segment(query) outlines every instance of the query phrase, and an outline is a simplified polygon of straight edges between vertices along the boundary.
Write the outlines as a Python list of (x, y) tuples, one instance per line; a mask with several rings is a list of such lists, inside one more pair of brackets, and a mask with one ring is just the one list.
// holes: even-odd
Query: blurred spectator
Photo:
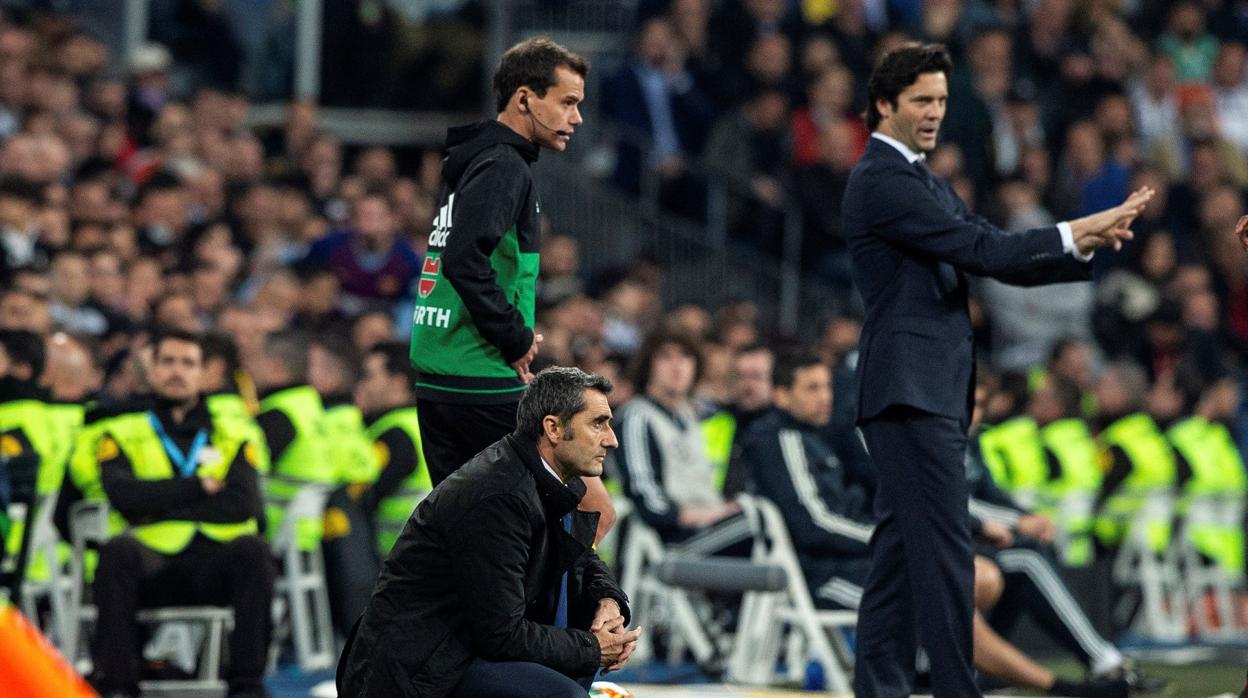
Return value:
[[(994, 368), (1006, 371), (1023, 371), (1040, 362), (1057, 339), (1066, 336), (1090, 338), (1089, 323), (1093, 301), (1093, 289), (1091, 283), (1052, 284), (1024, 290), (986, 277), (980, 282), (982, 295), (991, 318)], [(1001, 186), (999, 193), (1007, 213), (1005, 230), (1026, 230), (1054, 224), (1053, 216), (1041, 206), (1034, 188), (1022, 181), (1013, 180)]]
[(553, 304), (566, 297), (580, 293), (583, 289), (583, 283), (579, 276), (579, 244), (576, 239), (565, 235), (548, 235), (542, 242), (538, 287), (537, 292), (539, 307)]
[(793, 42), (801, 39), (802, 29), (800, 19), (789, 12), (784, 0), (731, 0), (720, 4), (710, 21), (710, 63), (715, 65), (720, 79), (715, 91), (716, 97), (722, 106), (730, 106), (739, 102), (744, 93), (739, 91), (742, 82), (751, 72), (757, 80), (765, 75), (782, 79), (789, 71)]
[(41, 202), (39, 190), (34, 184), (15, 178), (0, 179), (0, 255), (3, 259), (3, 269), (7, 271), (20, 266), (32, 265), (46, 265), (48, 261), (47, 251), (41, 248), (38, 232), (34, 226), (35, 217)]
[(833, 63), (811, 76), (807, 89), (807, 105), (794, 110), (790, 126), (794, 141), (792, 162), (795, 167), (801, 168), (827, 162), (822, 139), (829, 129), (839, 126), (849, 127), (851, 136), (842, 164), (847, 159), (851, 167), (865, 149), (868, 132), (862, 118), (853, 111), (853, 75), (846, 67)]
[(357, 352), (365, 352), (382, 343), (394, 341), (396, 336), (394, 324), (387, 312), (373, 311), (361, 315), (355, 320), (352, 330), (352, 340)]
[(69, 403), (85, 403), (95, 395), (102, 385), (102, 374), (96, 363), (94, 352), (95, 347), (64, 333), (58, 333), (51, 336), (47, 342), (46, 361), (42, 381), (53, 401)]
[(712, 115), (710, 103), (686, 65), (684, 51), (677, 38), (671, 21), (665, 17), (656, 17), (645, 21), (638, 33), (636, 54), (626, 66), (603, 82), (602, 112), (605, 119), (620, 130), (613, 181), (624, 191), (637, 195), (643, 191), (643, 177), (657, 176), (657, 193), (665, 207), (699, 219), (702, 215), (703, 195), (700, 184), (689, 173), (689, 160), (700, 155)]
[(781, 208), (786, 200), (784, 180), (791, 142), (787, 130), (788, 101), (784, 92), (771, 87), (758, 87), (742, 107), (718, 121), (711, 133), (706, 149), (706, 160), (716, 177), (725, 180), (725, 218), (728, 233), (763, 250), (776, 251), (780, 237)]
[(381, 302), (391, 302), (412, 296), (414, 280), (420, 275), (421, 258), (406, 241), (397, 237), (392, 205), (389, 197), (380, 192), (369, 191), (354, 204), (351, 227), (330, 234), (313, 245), (303, 263), (309, 267), (329, 269), (337, 278), (342, 288), (341, 309), (352, 314), (375, 307)]
[(149, 145), (149, 131), (158, 113), (170, 97), (169, 71), (172, 65), (172, 56), (165, 46), (155, 43), (146, 43), (138, 47), (128, 60), (132, 83), (127, 100), (127, 114), (130, 134), (142, 145)]
[(692, 400), (693, 389), (700, 377), (703, 365), (700, 350), (694, 341), (681, 334), (657, 333), (648, 337), (636, 358), (635, 384), (642, 392), (622, 407), (617, 416), (621, 436), (620, 445), (614, 456), (625, 492), (634, 503), (643, 520), (666, 542), (684, 541), (717, 524), (730, 525), (727, 521), (739, 512), (739, 507), (724, 500), (716, 487), (714, 465), (706, 456), (702, 433)]
[(1248, 153), (1248, 83), (1245, 72), (1246, 59), (1248, 52), (1243, 43), (1228, 42), (1222, 44), (1215, 60), (1212, 77), (1212, 85), (1214, 89), (1218, 118), (1223, 136), (1238, 147), (1241, 154)]
[(1183, 0), (1172, 7), (1166, 32), (1158, 39), (1158, 50), (1170, 58), (1174, 64), (1177, 80), (1182, 83), (1192, 82), (1203, 83), (1209, 80), (1218, 49), (1218, 40), (1206, 32), (1204, 11), (1198, 3), (1187, 0)]
[(44, 337), (52, 330), (52, 320), (47, 303), (47, 293), (26, 290), (18, 286), (0, 293), (0, 330), (24, 330)]
[(804, 227), (802, 258), (805, 267), (814, 271), (827, 281), (847, 289), (850, 284), (850, 264), (844, 240), (841, 236), (841, 204), (849, 174), (859, 155), (858, 128), (846, 119), (829, 125), (819, 133), (819, 157), (813, 165), (796, 171), (793, 178), (797, 198), (802, 208)]
[(1149, 62), (1147, 74), (1131, 82), (1131, 104), (1138, 128), (1141, 151), (1148, 157), (1155, 157), (1159, 154), (1177, 149), (1180, 136), (1178, 114), (1178, 81), (1174, 72), (1174, 62), (1165, 55), (1157, 55)]
[[(959, 63), (949, 85), (949, 106), (946, 119), (942, 127), (941, 140), (958, 144), (964, 158), (964, 171), (980, 190), (989, 185), (995, 168), (992, 153), (992, 144), (1010, 131), (1005, 109), (1005, 99), (1011, 85), (1011, 65), (1012, 43), (1010, 35), (1002, 28), (978, 33), (969, 46), (966, 60)], [(957, 3), (947, 3), (942, 12), (951, 10), (946, 6)]]
[(56, 326), (72, 334), (100, 337), (108, 333), (110, 321), (103, 310), (91, 299), (90, 272), (89, 263), (85, 256), (75, 251), (65, 250), (58, 253), (53, 259), (51, 267), (52, 285), (52, 303), (50, 309), (51, 318)]

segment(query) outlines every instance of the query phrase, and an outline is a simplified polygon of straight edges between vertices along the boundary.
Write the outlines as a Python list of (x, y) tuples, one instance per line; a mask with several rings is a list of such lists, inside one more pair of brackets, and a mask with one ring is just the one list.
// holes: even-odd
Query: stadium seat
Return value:
[(1149, 526), (1165, 525), (1169, 527), (1174, 515), (1174, 498), (1171, 492), (1155, 492), (1148, 495), (1134, 516), (1113, 565), (1113, 577), (1117, 585), (1124, 587), (1138, 587), (1142, 604), (1133, 625), (1144, 638), (1166, 642), (1179, 641), (1187, 637), (1187, 595), (1179, 563), (1181, 546), (1171, 543), (1162, 554), (1155, 551), (1148, 538)]
[(281, 562), (281, 571), (277, 581), (274, 608), (275, 645), (286, 632), (291, 636), (300, 668), (304, 671), (313, 671), (333, 667), (337, 662), (323, 555), (319, 545), (307, 551), (299, 543), (298, 531), (302, 522), (315, 521), (318, 527), (324, 515), (329, 488), (319, 483), (307, 483), (302, 485), (286, 505), (281, 526), (272, 539), (271, 548)]
[[(801, 680), (808, 660), (814, 660), (822, 665), (827, 686), (832, 692), (850, 693), (848, 674), (852, 665), (852, 655), (840, 630), (853, 630), (857, 621), (857, 611), (818, 610), (815, 606), (782, 515), (774, 503), (765, 499), (742, 495), (738, 500), (754, 533), (755, 546), (751, 560), (756, 563), (776, 566), (784, 570), (785, 586), (777, 591), (763, 590), (747, 592), (744, 599), (734, 648), (728, 664), (728, 676), (735, 682), (758, 685)], [(782, 656), (786, 675), (776, 675)]]
[[(145, 680), (139, 684), (145, 695), (221, 695), (227, 687), (221, 676), (221, 648), (227, 631), (233, 624), (233, 612), (229, 608), (214, 606), (172, 606), (140, 610), (137, 621), (158, 627), (158, 632), (150, 646), (167, 647), (169, 652), (196, 666), (195, 678), (184, 680)], [(96, 607), (85, 603), (85, 553), (89, 545), (99, 545), (109, 539), (109, 507), (105, 501), (81, 501), (71, 507), (70, 524), (73, 552), (70, 563), (70, 580), (67, 609), (70, 618), (66, 643), (62, 650), (72, 662), (78, 657), (82, 626), (95, 622), (97, 616)], [(187, 628), (196, 626), (204, 628), (202, 632), (172, 630), (171, 627)], [(88, 665), (79, 664), (84, 671)]]
[[(58, 494), (54, 490), (51, 494), (38, 496), (34, 504), (34, 521), (27, 531), (26, 569), (21, 576), (21, 608), (26, 617), (35, 621), (59, 649), (65, 651), (70, 634), (71, 618), (68, 605), (72, 579), (57, 555), (59, 537), (52, 520), (56, 507)], [(27, 506), (13, 503), (9, 508), (10, 519), (15, 522), (27, 522)], [(46, 599), (49, 614), (45, 620), (40, 613), (40, 605)], [(32, 570), (37, 568), (40, 574), (32, 574)], [(12, 561), (16, 571), (17, 560)]]
[[(748, 538), (749, 530), (744, 524), (738, 530), (724, 527), (725, 536), (707, 537), (699, 536), (685, 543), (665, 546), (656, 532), (633, 511), (626, 517), (621, 517), (624, 527), (621, 560), (621, 588), (630, 600), (633, 625), (649, 628), (663, 627), (670, 631), (667, 648), (669, 661), (676, 662), (687, 648), (701, 666), (716, 672), (720, 668), (718, 664), (731, 648), (732, 635), (717, 623), (710, 605), (698, 590), (679, 587), (663, 582), (658, 573), (664, 562), (674, 556), (680, 559), (703, 558), (733, 542)], [(643, 633), (634, 654), (637, 662), (649, 661), (654, 656), (653, 633)]]

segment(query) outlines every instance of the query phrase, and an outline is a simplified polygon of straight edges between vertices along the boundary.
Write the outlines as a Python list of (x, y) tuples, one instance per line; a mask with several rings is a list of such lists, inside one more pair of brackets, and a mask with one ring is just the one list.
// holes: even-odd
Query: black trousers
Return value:
[(432, 483), (435, 487), (482, 450), (515, 430), (517, 402), (495, 404), (458, 404), (418, 400), (417, 405), (423, 452)]
[(246, 536), (222, 544), (197, 535), (182, 553), (164, 556), (149, 549), (130, 536), (119, 536), (101, 547), (93, 589), (99, 615), (92, 647), (96, 687), (103, 693), (115, 691), (137, 695), (143, 642), (135, 617), (139, 608), (174, 605), (219, 605), (233, 608), (234, 626), (229, 638), (228, 666), (225, 673), (231, 693), (261, 688), (271, 635), (271, 609), (276, 571), (268, 546), (260, 537)]
[(533, 662), (515, 661), (496, 662), (475, 658), (468, 666), (463, 677), (452, 694), (452, 698), (580, 698), (585, 696), (595, 677), (571, 678), (551, 668)]
[(981, 695), (972, 666), (973, 556), (967, 509), (968, 492), (964, 464), (967, 434), (963, 422), (906, 407), (892, 407), (860, 427), (879, 476), (874, 512), (878, 523), (870, 544), (872, 563), (859, 610), (854, 691), (859, 698), (908, 696), (913, 690), (916, 643), (920, 640), (930, 659), (933, 696), (937, 698), (963, 698)]

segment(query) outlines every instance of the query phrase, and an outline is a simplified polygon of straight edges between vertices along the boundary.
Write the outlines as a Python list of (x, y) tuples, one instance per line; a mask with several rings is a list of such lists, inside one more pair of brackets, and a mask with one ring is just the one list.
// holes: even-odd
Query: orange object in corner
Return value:
[(86, 698), (98, 695), (61, 655), (55, 647), (11, 604), (4, 602), (0, 604), (0, 685), (4, 686), (4, 694), (26, 698)]

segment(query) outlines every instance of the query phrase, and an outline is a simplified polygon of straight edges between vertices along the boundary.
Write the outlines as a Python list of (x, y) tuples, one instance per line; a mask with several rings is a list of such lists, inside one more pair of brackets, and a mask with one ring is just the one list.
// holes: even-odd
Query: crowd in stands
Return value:
[[(611, 183), (636, 195), (657, 175), (664, 207), (679, 215), (706, 220), (707, 175), (728, 183), (730, 232), (738, 241), (775, 252), (785, 206), (801, 207), (806, 225), (803, 263), (811, 274), (849, 284), (849, 263), (839, 232), (840, 191), (868, 136), (862, 117), (869, 67), (880, 52), (906, 39), (944, 42), (955, 55), (949, 114), (931, 165), (971, 205), (1009, 228), (1032, 227), (1106, 208), (1144, 184), (1157, 191), (1122, 253), (1097, 252), (1097, 281), (1022, 291), (990, 281), (977, 283), (972, 298), (983, 393), (982, 460), (991, 477), (1021, 508), (1050, 516), (1056, 529), (1008, 517), (1011, 535), (1058, 541), (1060, 561), (1076, 567), (1118, 547), (1147, 493), (1169, 492), (1181, 513), (1206, 494), (1243, 509), (1241, 365), (1248, 356), (1248, 260), (1232, 234), (1248, 183), (1248, 16), (1241, 3), (908, 1), (646, 0), (640, 3), (636, 55), (617, 73), (595, 76), (587, 95), (620, 139)], [(106, 494), (74, 473), (79, 451), (97, 457), (91, 424), (133, 411), (152, 390), (153, 337), (170, 329), (203, 338), (203, 393), (237, 395), (270, 477), (268, 500), (283, 501), (282, 478), (330, 483), (373, 518), (380, 551), (391, 544), (421, 486), (419, 436), (414, 431), (406, 342), (440, 175), (436, 149), (403, 172), (387, 147), (349, 148), (317, 127), (317, 104), (292, 102), (280, 129), (251, 129), (248, 96), (218, 82), (173, 86), (170, 51), (153, 43), (129, 58), (114, 56), (83, 27), (37, 15), (5, 14), (0, 25), (0, 407), (22, 400), (77, 408), (77, 415), (39, 427), (78, 437), (14, 436), (29, 425), (0, 420), (0, 455), (34, 452), (60, 474), (37, 487), (68, 502)], [(794, 367), (773, 390), (773, 358), (794, 348), (748, 298), (712, 307), (662, 305), (663, 265), (630, 259), (626, 270), (581, 268), (578, 239), (553, 219), (542, 246), (537, 329), (545, 338), (533, 367), (574, 365), (612, 379), (621, 443), (613, 474), (643, 520), (675, 544), (737, 516), (733, 497), (786, 463), (750, 462), (773, 448), (745, 440), (783, 392), (793, 419)], [(827, 395), (776, 449), (791, 460), (816, 439), (840, 468), (828, 483), (801, 480), (788, 521), (797, 543), (818, 551), (860, 544), (870, 525), (871, 467), (853, 432), (853, 384), (859, 321), (847, 315), (808, 331), (815, 355), (831, 372)], [(1182, 528), (1203, 559), (1237, 572), (1243, 568), (1243, 532), (1224, 521), (1211, 532)], [(1074, 653), (1092, 668), (1113, 668), (1114, 654), (1092, 641)], [(21, 497), (16, 477), (0, 497)], [(1089, 507), (1065, 510), (1073, 492)]]

